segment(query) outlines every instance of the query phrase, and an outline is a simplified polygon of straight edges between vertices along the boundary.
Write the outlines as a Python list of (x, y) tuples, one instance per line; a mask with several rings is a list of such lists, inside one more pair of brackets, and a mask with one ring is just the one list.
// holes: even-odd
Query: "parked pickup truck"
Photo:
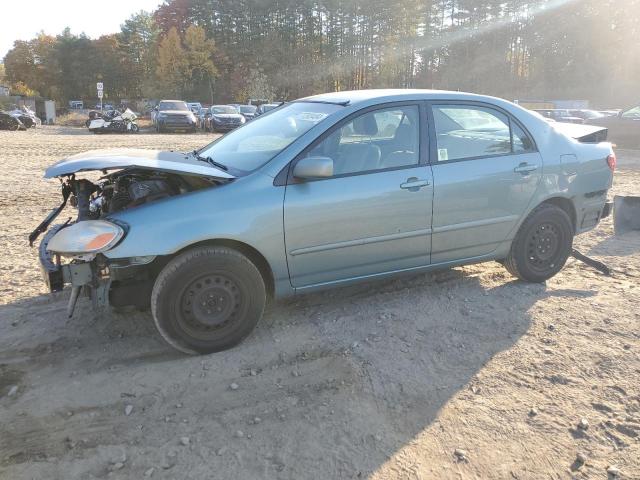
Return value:
[[(570, 254), (574, 236), (594, 228), (609, 212), (608, 195), (616, 162), (605, 128), (555, 123), (502, 99), (456, 92), (413, 90), (368, 90), (325, 94), (301, 99), (268, 112), (199, 150), (185, 153), (127, 149), (90, 151), (66, 158), (46, 169), (45, 178), (61, 178), (63, 203), (30, 235), (30, 242), (46, 230), (72, 197), (78, 213), (75, 221), (52, 226), (39, 245), (45, 280), (54, 292), (71, 284), (70, 315), (81, 292), (88, 296), (96, 307), (132, 305), (150, 308), (158, 330), (168, 343), (186, 353), (206, 353), (230, 348), (249, 334), (262, 316), (268, 297), (276, 298), (385, 277), (492, 260), (500, 261), (512, 275), (528, 282), (543, 282), (559, 272)], [(82, 178), (86, 171), (105, 172), (98, 181)]]

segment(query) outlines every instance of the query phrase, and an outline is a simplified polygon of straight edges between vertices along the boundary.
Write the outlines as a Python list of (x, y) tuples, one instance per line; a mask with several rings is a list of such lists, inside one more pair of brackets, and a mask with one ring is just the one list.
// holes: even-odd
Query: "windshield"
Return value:
[(226, 135), (200, 150), (198, 154), (203, 157), (209, 158), (229, 168), (230, 173), (237, 176), (242, 176), (258, 168), (273, 158), (311, 128), (323, 120), (329, 115), (343, 107), (333, 104), (305, 102), (295, 102), (273, 110), (268, 114), (263, 115)]
[(158, 108), (160, 110), (170, 110), (185, 111), (189, 111), (188, 105), (184, 102), (178, 101), (161, 101)]
[(249, 105), (245, 105), (247, 106), (240, 106), (239, 109), (241, 113), (255, 113), (257, 109), (255, 106)]
[(211, 110), (213, 114), (237, 114), (238, 112), (235, 107), (229, 106), (212, 106)]

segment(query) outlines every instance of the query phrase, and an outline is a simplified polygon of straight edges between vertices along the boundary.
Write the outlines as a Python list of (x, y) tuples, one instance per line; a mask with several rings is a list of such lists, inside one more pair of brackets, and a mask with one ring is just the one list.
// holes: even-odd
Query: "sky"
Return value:
[(163, 0), (107, 0), (103, 1), (93, 0), (26, 0), (19, 16), (14, 16), (10, 13), (11, 9), (4, 8), (5, 12), (14, 19), (7, 18), (0, 29), (0, 62), (12, 47), (15, 40), (29, 40), (42, 30), (47, 34), (55, 35), (61, 32), (64, 28), (69, 27), (74, 34), (86, 33), (90, 38), (96, 38), (102, 35), (119, 31), (120, 25), (133, 14), (141, 10), (152, 11), (160, 4)]

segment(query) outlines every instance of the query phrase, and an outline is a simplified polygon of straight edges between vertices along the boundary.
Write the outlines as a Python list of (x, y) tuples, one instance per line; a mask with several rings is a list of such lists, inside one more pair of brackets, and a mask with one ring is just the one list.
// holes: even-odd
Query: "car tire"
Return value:
[(207, 354), (231, 348), (242, 341), (254, 328), (262, 316), (266, 303), (266, 287), (260, 271), (246, 256), (231, 248), (210, 246), (191, 249), (179, 255), (167, 264), (156, 279), (151, 296), (151, 308), (155, 324), (162, 337), (177, 350), (189, 354)]
[(569, 215), (561, 208), (551, 204), (543, 203), (532, 211), (520, 227), (511, 247), (509, 254), (502, 264), (513, 275), (524, 281), (536, 283), (543, 282), (557, 274), (563, 267), (571, 253), (574, 234), (574, 229)]

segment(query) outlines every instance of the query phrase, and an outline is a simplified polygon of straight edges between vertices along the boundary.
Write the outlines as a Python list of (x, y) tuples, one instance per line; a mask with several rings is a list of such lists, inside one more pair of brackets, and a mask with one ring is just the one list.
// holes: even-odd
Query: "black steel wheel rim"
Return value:
[(242, 304), (243, 298), (242, 292), (238, 284), (232, 277), (222, 273), (209, 273), (201, 276), (190, 282), (182, 292), (179, 305), (179, 321), (181, 328), (190, 335), (197, 337), (207, 336), (209, 334), (213, 334), (238, 319)]
[(531, 231), (527, 239), (526, 245), (527, 253), (527, 261), (530, 267), (534, 270), (543, 272), (556, 267), (560, 256), (563, 236), (557, 226), (549, 222), (545, 222), (538, 225)]

